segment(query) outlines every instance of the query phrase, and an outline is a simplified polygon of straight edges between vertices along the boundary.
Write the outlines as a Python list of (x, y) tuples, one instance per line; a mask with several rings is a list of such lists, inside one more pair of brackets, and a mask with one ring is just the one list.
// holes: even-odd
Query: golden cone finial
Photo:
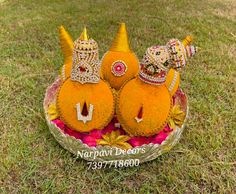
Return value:
[(119, 30), (109, 50), (111, 51), (124, 52), (132, 52), (129, 46), (128, 36), (125, 23), (121, 23), (120, 26)]
[(59, 30), (59, 34), (61, 49), (63, 53), (64, 57), (65, 63), (71, 59), (73, 47), (73, 43), (72, 39), (69, 34), (62, 25), (61, 27), (60, 25)]
[(86, 27), (84, 27), (83, 32), (81, 34), (79, 38), (80, 40), (84, 40), (87, 41), (88, 39), (87, 31)]
[(189, 36), (186, 36), (184, 40), (182, 42), (186, 48), (187, 45), (190, 45), (193, 40), (193, 37), (191, 35), (187, 35)]

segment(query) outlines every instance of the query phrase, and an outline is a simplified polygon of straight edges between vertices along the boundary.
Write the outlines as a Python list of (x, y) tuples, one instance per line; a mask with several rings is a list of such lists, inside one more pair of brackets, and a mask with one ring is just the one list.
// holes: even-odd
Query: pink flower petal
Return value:
[(166, 125), (164, 129), (163, 130), (164, 132), (169, 134), (172, 130), (173, 131), (174, 130), (170, 128), (169, 125)]
[(103, 135), (102, 130), (94, 129), (88, 134), (91, 136), (95, 138), (96, 139), (100, 139), (102, 136)]
[(97, 145), (96, 140), (94, 137), (87, 135), (88, 136), (84, 136), (82, 140), (82, 142), (86, 144), (91, 147), (95, 147)]
[(145, 144), (148, 144), (149, 142), (147, 137), (131, 137), (129, 141), (128, 142), (134, 147), (141, 146)]
[(111, 122), (103, 129), (102, 130), (102, 134), (111, 133), (115, 128), (114, 124)]
[(61, 120), (57, 119), (50, 121), (52, 122), (59, 128), (63, 130), (65, 129), (65, 125)]
[(168, 136), (168, 134), (163, 131), (161, 131), (161, 132), (157, 134), (157, 135), (153, 137), (152, 143), (157, 144), (161, 144)]
[(81, 139), (82, 137), (82, 133), (79, 132), (69, 128), (69, 127), (66, 126), (64, 131), (65, 133), (66, 134), (67, 134), (76, 138), (77, 139)]

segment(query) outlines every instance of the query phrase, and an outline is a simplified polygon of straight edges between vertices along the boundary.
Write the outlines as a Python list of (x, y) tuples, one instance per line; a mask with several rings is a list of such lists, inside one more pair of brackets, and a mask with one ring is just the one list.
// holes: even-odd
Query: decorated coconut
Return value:
[(125, 23), (121, 23), (120, 26), (119, 30), (109, 50), (104, 55), (101, 62), (102, 63), (101, 67), (101, 71), (102, 77), (110, 83), (111, 87), (112, 87), (117, 90), (119, 90), (124, 83), (128, 80), (135, 77), (138, 73), (139, 68), (138, 66), (139, 62), (138, 59), (135, 54), (131, 49), (129, 43), (128, 36)]
[[(162, 46), (156, 45), (149, 48), (147, 50), (140, 65), (140, 70), (139, 75), (137, 78), (130, 81), (121, 89), (118, 96), (117, 111), (118, 119), (127, 133), (134, 136), (151, 136), (160, 132), (170, 119), (171, 113), (173, 108), (173, 102), (172, 97), (178, 86), (178, 80), (176, 79), (174, 70), (169, 74), (169, 78), (174, 77), (170, 80), (165, 81), (171, 67), (179, 69), (186, 65), (187, 57), (186, 51), (183, 43), (176, 39), (173, 39), (168, 42), (166, 46)], [(178, 73), (176, 78), (179, 78)]]
[(73, 129), (82, 132), (88, 132), (95, 128), (97, 129), (101, 129), (107, 125), (113, 117), (114, 109), (114, 100), (112, 92), (110, 86), (104, 81), (100, 79), (99, 75), (100, 69), (100, 65), (98, 55), (98, 46), (95, 40), (88, 38), (87, 33), (85, 28), (83, 32), (79, 38), (74, 42), (72, 63), (71, 76), (65, 80), (62, 84), (58, 93), (56, 103), (59, 114), (61, 119), (69, 126)]

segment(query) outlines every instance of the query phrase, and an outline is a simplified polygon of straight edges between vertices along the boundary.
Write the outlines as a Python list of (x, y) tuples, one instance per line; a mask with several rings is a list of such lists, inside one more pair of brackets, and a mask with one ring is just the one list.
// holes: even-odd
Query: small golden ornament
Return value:
[(125, 135), (121, 135), (119, 131), (118, 130), (116, 131), (112, 131), (111, 133), (103, 135), (102, 138), (104, 139), (101, 139), (97, 140), (97, 144), (102, 145), (106, 145), (114, 147), (117, 147), (125, 150), (130, 149), (133, 147), (128, 143), (127, 142), (130, 138), (129, 136)]
[(174, 129), (177, 127), (175, 126), (181, 127), (184, 122), (185, 116), (186, 118), (186, 113), (182, 111), (179, 105), (175, 105), (172, 109), (171, 111), (170, 118), (168, 122), (168, 126), (169, 124), (170, 128)]
[(80, 36), (74, 43), (73, 53), (72, 58), (73, 58), (72, 63), (71, 73), (70, 77), (65, 80), (62, 84), (58, 92), (56, 105), (57, 104), (58, 111), (60, 114), (60, 119), (70, 128), (80, 132), (88, 132), (94, 129), (102, 129), (109, 123), (112, 118), (114, 114), (114, 99), (112, 91), (109, 85), (104, 81), (100, 79), (99, 73), (100, 67), (98, 53), (98, 46), (96, 41), (88, 37), (86, 28), (85, 28)]

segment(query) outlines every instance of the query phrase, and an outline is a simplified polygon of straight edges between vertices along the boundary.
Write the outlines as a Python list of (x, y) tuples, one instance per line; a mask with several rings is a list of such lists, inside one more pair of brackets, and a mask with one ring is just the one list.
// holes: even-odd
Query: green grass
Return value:
[[(236, 193), (236, 74), (236, 2), (232, 0), (186, 1), (181, 0), (117, 1), (40, 1), (8, 1), (0, 0), (0, 123), (1, 127), (0, 140), (0, 193), (7, 193), (136, 193)], [(57, 28), (62, 23), (74, 38), (78, 37), (84, 25), (88, 26), (89, 34), (99, 43), (100, 57), (108, 49), (118, 28), (118, 22), (126, 21), (132, 47), (140, 59), (146, 48), (154, 44), (165, 44), (170, 38), (175, 37), (181, 39), (188, 34), (193, 34), (195, 38), (195, 44), (202, 48), (199, 53), (182, 72), (182, 87), (189, 97), (190, 118), (186, 129), (179, 144), (168, 153), (161, 156), (155, 160), (141, 165), (136, 168), (88, 170), (86, 161), (78, 160), (58, 144), (50, 133), (45, 122), (42, 105), (45, 89), (55, 78), (63, 60), (59, 45)]]

